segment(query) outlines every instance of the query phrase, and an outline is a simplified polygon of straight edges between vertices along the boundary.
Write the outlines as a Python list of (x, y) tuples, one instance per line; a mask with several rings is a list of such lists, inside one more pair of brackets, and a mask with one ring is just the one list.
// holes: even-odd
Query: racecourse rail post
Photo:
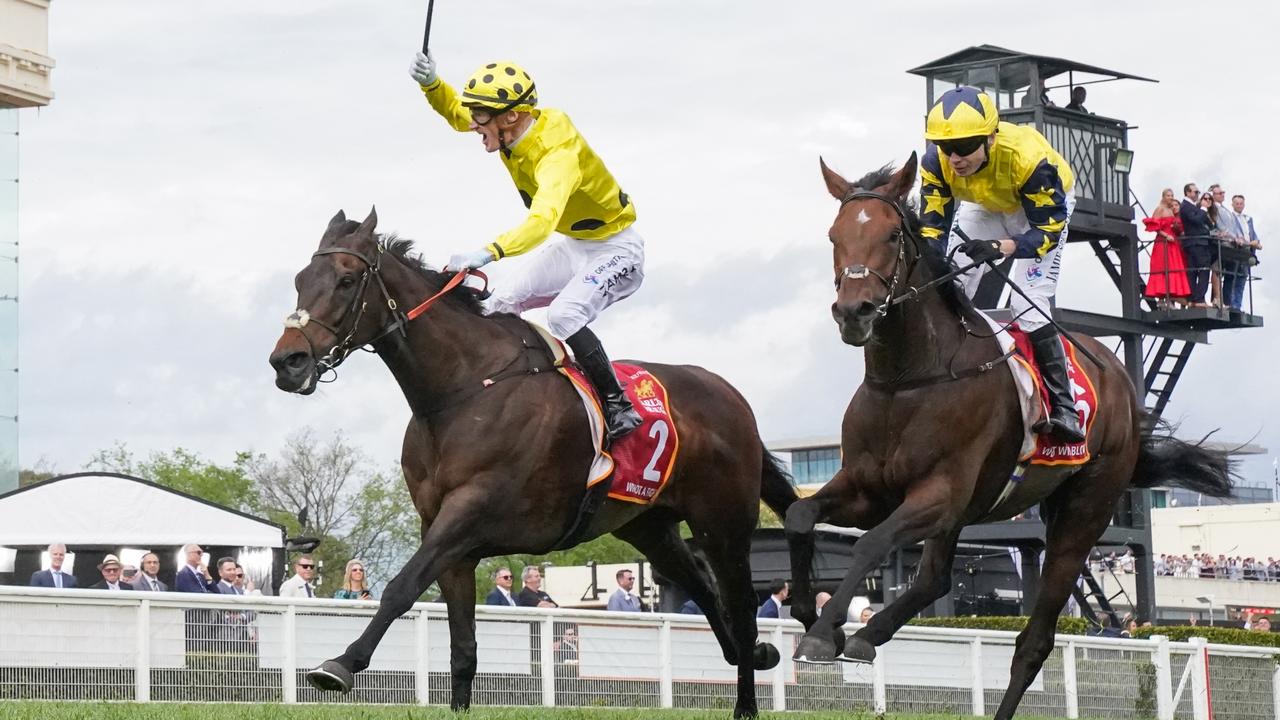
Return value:
[(673, 708), (673, 702), (672, 641), (671, 643), (672, 625), (671, 620), (663, 620), (659, 630), (659, 648), (660, 708)]
[(554, 638), (553, 627), (553, 616), (547, 614), (542, 618), (540, 631), (540, 648), (542, 691), (542, 704), (547, 707), (555, 707), (555, 675), (553, 642)]
[(974, 636), (970, 643), (971, 654), (970, 663), (972, 676), (971, 688), (972, 716), (985, 716), (984, 700), (984, 682), (982, 670), (983, 658), (983, 649), (981, 637)]
[[(786, 698), (785, 669), (789, 664), (784, 660), (778, 662), (773, 671), (772, 681), (772, 706), (773, 710), (781, 712), (786, 710)], [(774, 627), (771, 633), (770, 640), (775, 647), (782, 653), (783, 649), (784, 635), (782, 622), (780, 620)], [(788, 658), (789, 654), (783, 653), (783, 658)]]
[(1068, 639), (1063, 650), (1063, 674), (1065, 713), (1068, 720), (1075, 720), (1079, 719), (1078, 694), (1078, 681), (1076, 667), (1076, 644), (1074, 640)]
[(283, 616), (282, 649), (282, 702), (291, 704), (297, 702), (297, 643), (296, 620), (296, 605), (290, 603)]
[(137, 627), (136, 642), (137, 656), (135, 670), (136, 702), (150, 702), (151, 647), (150, 618), (150, 599), (142, 599), (137, 608), (136, 619)]
[(885, 672), (883, 654), (876, 655), (872, 663), (873, 685), (873, 704), (874, 712), (878, 715), (884, 715), (887, 711), (887, 698)]
[(1211, 720), (1212, 716), (1210, 698), (1210, 691), (1208, 679), (1208, 655), (1207, 640), (1199, 637), (1193, 637), (1188, 639), (1192, 647), (1192, 654), (1188, 661), (1192, 666), (1190, 673), (1192, 697), (1193, 716), (1194, 720)]
[(1174, 712), (1170, 649), (1168, 636), (1154, 635), (1150, 638), (1155, 641), (1156, 645), (1152, 653), (1152, 661), (1156, 671), (1157, 720), (1174, 720)]
[(417, 703), (421, 705), (429, 704), (430, 685), (429, 680), (429, 615), (427, 610), (424, 606), (419, 612), (414, 622), (415, 628), (415, 690)]

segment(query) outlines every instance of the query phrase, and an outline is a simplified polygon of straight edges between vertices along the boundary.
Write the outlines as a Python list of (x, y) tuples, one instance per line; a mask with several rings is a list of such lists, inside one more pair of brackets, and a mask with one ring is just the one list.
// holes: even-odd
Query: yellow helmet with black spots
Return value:
[(972, 87), (958, 87), (943, 93), (927, 115), (925, 138), (931, 141), (941, 141), (990, 135), (995, 131), (999, 122), (998, 108), (992, 98), (982, 91)]
[(475, 108), (484, 108), (500, 113), (511, 111), (531, 111), (537, 104), (536, 87), (529, 73), (516, 63), (508, 61), (498, 61), (484, 66), (474, 72), (463, 87), (462, 98), (463, 105)]

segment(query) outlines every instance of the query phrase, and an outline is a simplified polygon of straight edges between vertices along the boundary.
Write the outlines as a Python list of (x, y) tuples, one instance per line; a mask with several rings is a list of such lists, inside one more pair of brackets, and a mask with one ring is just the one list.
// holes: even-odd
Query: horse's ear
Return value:
[(918, 165), (917, 153), (913, 152), (908, 160), (903, 166), (891, 179), (886, 187), (885, 194), (899, 202), (903, 202), (914, 187), (915, 183)]
[(849, 189), (849, 183), (841, 176), (826, 165), (824, 160), (820, 157), (820, 165), (825, 182), (831, 195), (838, 200), (843, 200), (847, 194)]
[(363, 236), (372, 237), (376, 229), (377, 223), (376, 206), (371, 208), (370, 213), (357, 229), (355, 233)]
[(341, 208), (330, 221), (328, 227), (331, 229), (346, 223), (346, 218), (345, 213)]

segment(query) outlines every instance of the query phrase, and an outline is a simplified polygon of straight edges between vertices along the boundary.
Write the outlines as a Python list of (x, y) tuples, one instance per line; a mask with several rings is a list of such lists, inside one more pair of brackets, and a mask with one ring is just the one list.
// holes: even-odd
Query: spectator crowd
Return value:
[[(1224, 554), (1195, 553), (1191, 554), (1162, 554), (1152, 562), (1155, 575), (1190, 578), (1219, 579), (1244, 581), (1280, 582), (1280, 560), (1270, 556), (1264, 561), (1254, 556), (1228, 556)], [(1114, 552), (1104, 555), (1097, 551), (1091, 556), (1090, 568), (1095, 574), (1108, 571), (1116, 573), (1134, 574), (1136, 560), (1131, 550), (1119, 555)]]
[(1242, 194), (1233, 194), (1229, 200), (1225, 188), (1215, 183), (1203, 194), (1194, 182), (1183, 185), (1182, 199), (1178, 199), (1172, 189), (1165, 189), (1151, 216), (1144, 219), (1146, 230), (1154, 234), (1150, 255), (1150, 265), (1144, 294), (1162, 310), (1189, 308), (1217, 308), (1243, 312), (1246, 292), (1252, 279), (1252, 267), (1259, 263), (1259, 252), (1262, 247), (1254, 218), (1246, 212), (1246, 197)]

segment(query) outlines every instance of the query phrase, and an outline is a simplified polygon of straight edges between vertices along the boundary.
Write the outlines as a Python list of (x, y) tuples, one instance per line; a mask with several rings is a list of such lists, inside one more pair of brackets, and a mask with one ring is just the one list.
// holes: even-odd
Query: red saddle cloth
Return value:
[[(624, 391), (643, 421), (640, 426), (613, 443), (608, 452), (614, 462), (613, 472), (608, 476), (594, 480), (591, 485), (606, 479), (610, 482), (609, 498), (646, 505), (659, 495), (670, 476), (678, 454), (679, 439), (666, 388), (658, 379), (646, 370), (637, 366), (615, 362), (613, 366)], [(593, 387), (576, 365), (566, 365), (564, 369), (579, 387), (589, 391), (599, 407), (600, 403)]]
[[(1026, 461), (1034, 465), (1074, 465), (1086, 463), (1090, 458), (1088, 436), (1096, 414), (1098, 403), (1096, 391), (1090, 378), (1080, 367), (1074, 346), (1064, 337), (1060, 337), (1068, 360), (1068, 372), (1074, 396), (1076, 409), (1087, 439), (1079, 443), (1063, 443), (1046, 434), (1035, 434), (1036, 448)], [(1015, 358), (1032, 376), (1040, 402), (1038, 418), (1028, 418), (1028, 422), (1034, 425), (1041, 418), (1048, 417), (1050, 405), (1049, 394), (1044, 385), (1040, 369), (1034, 360), (1034, 352), (1028, 335), (1015, 324), (1008, 329), (1018, 350)]]

